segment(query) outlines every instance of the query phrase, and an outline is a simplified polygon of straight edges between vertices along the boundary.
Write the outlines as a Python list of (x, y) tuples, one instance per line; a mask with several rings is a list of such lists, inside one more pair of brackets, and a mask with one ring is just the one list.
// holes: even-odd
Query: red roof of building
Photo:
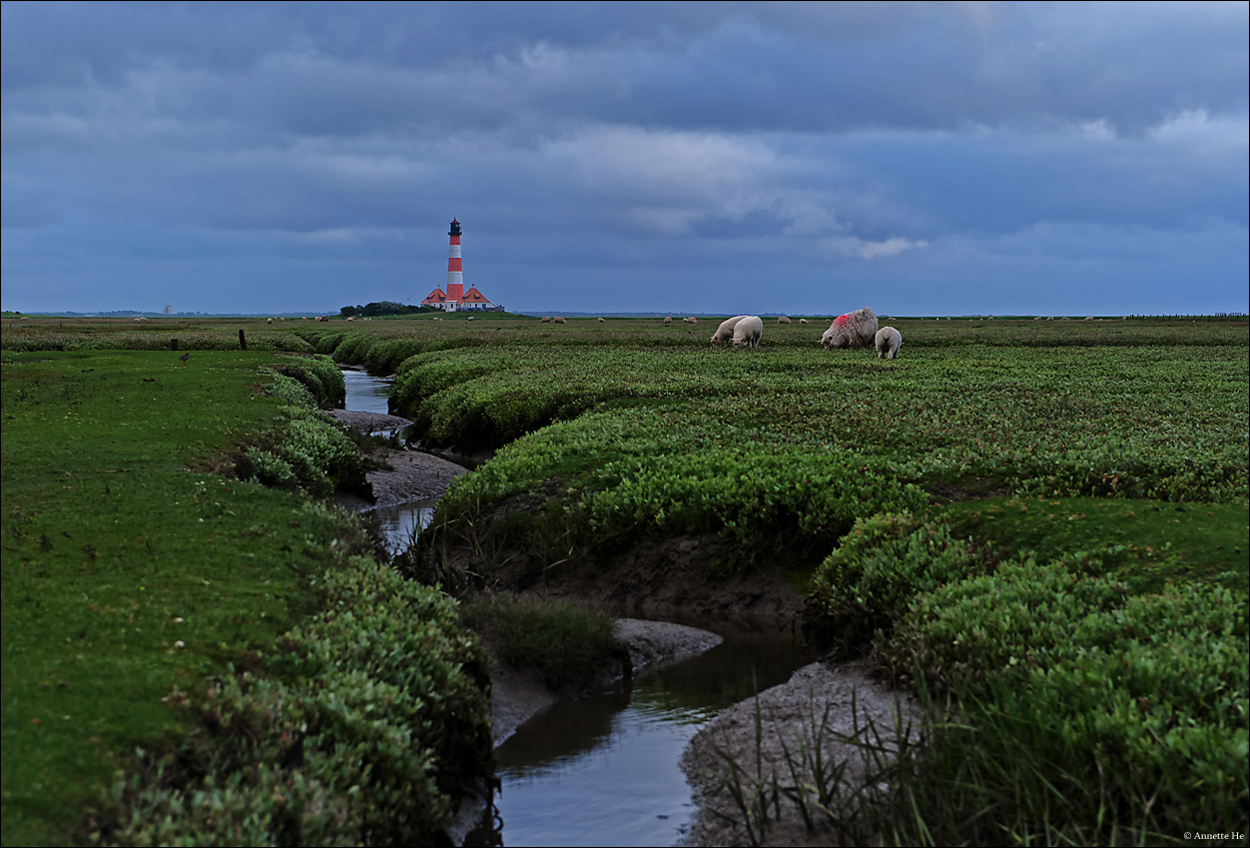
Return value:
[(446, 301), (446, 295), (441, 289), (441, 287), (436, 287), (436, 289), (422, 301), (421, 305), (427, 305), (435, 303), (442, 303)]
[(474, 285), (467, 291), (463, 293), (460, 303), (485, 303), (487, 304), (492, 303), (487, 299), (477, 290)]

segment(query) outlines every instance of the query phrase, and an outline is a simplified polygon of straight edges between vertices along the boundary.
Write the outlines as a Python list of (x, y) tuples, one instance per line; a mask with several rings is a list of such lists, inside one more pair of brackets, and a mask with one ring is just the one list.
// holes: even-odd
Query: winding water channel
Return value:
[[(485, 837), (509, 846), (616, 845), (663, 846), (681, 842), (695, 813), (690, 788), (678, 763), (684, 748), (699, 729), (725, 708), (788, 679), (795, 670), (814, 659), (791, 635), (753, 628), (744, 622), (687, 622), (723, 636), (722, 644), (696, 656), (646, 669), (631, 682), (590, 697), (560, 702), (521, 725), (496, 751), (502, 788), (496, 803), (503, 830)], [(436, 498), (378, 510), (394, 550), (400, 550), (428, 525)], [(345, 369), (348, 410), (386, 413), (390, 381)], [(470, 845), (482, 831), (470, 835)]]

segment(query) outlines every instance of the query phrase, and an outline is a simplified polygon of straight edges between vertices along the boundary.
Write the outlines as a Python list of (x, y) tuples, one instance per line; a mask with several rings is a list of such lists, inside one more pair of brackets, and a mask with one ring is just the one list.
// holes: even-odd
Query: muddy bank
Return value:
[(682, 536), (660, 542), (643, 543), (606, 558), (592, 561), (574, 560), (559, 564), (559, 568), (546, 568), (522, 551), (508, 549), (498, 553), (499, 566), (484, 566), (471, 549), (461, 543), (446, 551), (450, 567), (467, 572), (490, 572), (496, 590), (568, 600), (601, 609), (615, 616), (698, 624), (719, 620), (738, 622), (753, 621), (765, 628), (797, 632), (802, 601), (788, 580), (781, 564), (745, 568), (723, 578), (709, 577), (709, 573), (734, 544), (713, 532), (696, 536)]
[(411, 424), (410, 420), (402, 417), (380, 413), (340, 409), (322, 410), (326, 415), (365, 433), (370, 433), (399, 430)]
[[(616, 625), (616, 637), (628, 647), (634, 673), (657, 662), (674, 659), (708, 650), (723, 641), (720, 636), (705, 630), (668, 622), (631, 619), (619, 619)], [(536, 676), (507, 666), (492, 655), (492, 720), (495, 746), (501, 745), (525, 721), (567, 695), (545, 685)]]
[[(862, 786), (864, 771), (859, 749), (838, 740), (833, 733), (853, 735), (852, 700), (853, 696), (861, 729), (871, 720), (879, 732), (881, 741), (891, 748), (894, 742), (895, 716), (901, 709), (904, 724), (915, 719), (916, 704), (869, 677), (862, 663), (831, 666), (816, 662), (797, 671), (789, 682), (766, 690), (758, 696), (761, 714), (761, 771), (756, 769), (755, 699), (748, 699), (723, 712), (691, 741), (680, 762), (688, 777), (699, 811), (684, 844), (691, 845), (749, 845), (741, 814), (724, 783), (731, 771), (725, 758), (716, 752), (716, 747), (732, 756), (749, 778), (768, 777), (775, 772), (782, 787), (793, 783), (786, 763), (783, 742), (797, 763), (800, 737), (810, 752), (817, 740), (816, 729), (829, 705), (828, 721), (818, 733), (826, 756), (848, 764), (843, 779), (845, 786)], [(762, 845), (829, 845), (834, 834), (824, 825), (809, 834), (794, 803), (783, 798), (780, 819), (769, 822)], [(750, 779), (742, 780), (743, 787), (751, 786)]]

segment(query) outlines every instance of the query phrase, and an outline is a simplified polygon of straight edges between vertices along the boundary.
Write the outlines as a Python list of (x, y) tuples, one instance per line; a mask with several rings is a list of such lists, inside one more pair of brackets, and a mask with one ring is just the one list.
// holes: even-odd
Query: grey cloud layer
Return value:
[[(569, 234), (569, 261), (645, 267), (681, 239), (685, 254), (729, 271), (792, 264), (796, 281), (851, 267), (918, 254), (967, 262), (962, 278), (994, 265), (1003, 238), (1029, 241), (1064, 256), (1054, 233), (1100, 232), (1107, 251), (1131, 249), (1111, 232), (1190, 233), (1210, 226), (1231, 254), (1247, 226), (1247, 14), (1245, 5), (645, 4), (55, 4), (2, 6), (5, 286), (48, 277), (37, 269), (39, 252), (103, 226), (138, 246), (165, 228), (252, 235), (283, 256), (295, 246), (341, 250), (340, 261), (365, 267), (371, 250), (454, 215), (508, 242), (516, 268), (535, 267), (553, 252), (542, 235)], [(903, 262), (919, 286), (933, 271)], [(878, 272), (846, 271), (867, 286)], [(216, 249), (241, 250), (238, 241), (209, 241)], [(1121, 275), (1138, 272), (1128, 255)]]

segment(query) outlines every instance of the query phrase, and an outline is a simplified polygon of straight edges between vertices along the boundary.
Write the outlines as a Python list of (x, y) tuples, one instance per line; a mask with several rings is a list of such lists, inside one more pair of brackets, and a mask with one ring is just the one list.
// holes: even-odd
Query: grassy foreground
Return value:
[[(708, 350), (709, 323), (666, 326), (646, 320), (575, 320), (556, 326), (520, 321), (410, 321), (247, 326), (255, 347), (325, 353), (382, 374), (398, 370), (397, 401), (425, 442), (463, 447), (503, 446), (494, 460), (449, 491), (426, 538), (430, 555), (449, 547), (468, 554), (466, 573), (486, 582), (505, 567), (519, 574), (590, 567), (636, 545), (713, 532), (734, 543), (708, 576), (762, 564), (810, 573), (809, 632), (845, 654), (867, 653), (881, 671), (955, 709), (934, 713), (921, 749), (886, 778), (876, 832), (895, 844), (1173, 843), (1185, 832), (1246, 832), (1248, 792), (1247, 659), (1249, 357), (1246, 321), (1154, 322), (898, 321), (905, 342), (900, 360), (881, 363), (870, 351), (820, 351), (820, 325), (767, 326), (759, 351)], [(47, 323), (30, 322), (4, 344), (35, 360), (40, 350), (102, 347), (130, 336), (158, 350), (170, 333), (110, 323), (87, 342)], [(237, 344), (233, 322), (208, 322), (179, 331), (207, 350)], [(53, 526), (21, 541), (28, 564), (59, 546)], [(5, 388), (5, 534), (9, 535), (9, 396)], [(287, 665), (305, 675), (323, 667), (299, 657), (324, 655), (300, 648)], [(8, 640), (10, 550), (5, 547), (5, 651)], [(282, 464), (257, 456), (276, 484), (287, 478)], [(10, 718), (6, 652), (5, 759), (9, 760)], [(41, 665), (27, 679), (49, 682)], [(278, 778), (256, 770), (257, 786)], [(96, 495), (83, 513), (109, 503)]]
[[(367, 557), (367, 545), (340, 513), (317, 507), (299, 489), (323, 490), (359, 473), (338, 434), (315, 414), (315, 400), (297, 380), (273, 375), (276, 366), (318, 387), (315, 363), (254, 352), (197, 350), (185, 364), (172, 352), (107, 351), (26, 353), (4, 350), (2, 362), (3, 470), (3, 834), (3, 844), (64, 844), (73, 838), (163, 843), (188, 838), (221, 843), (430, 840), (445, 824), (456, 792), (489, 774), (489, 723), (483, 711), (484, 666), (473, 642), (457, 626), (455, 608), (437, 593), (411, 586)], [(217, 474), (230, 454), (282, 489)], [(133, 772), (124, 785), (113, 782), (119, 764)]]

